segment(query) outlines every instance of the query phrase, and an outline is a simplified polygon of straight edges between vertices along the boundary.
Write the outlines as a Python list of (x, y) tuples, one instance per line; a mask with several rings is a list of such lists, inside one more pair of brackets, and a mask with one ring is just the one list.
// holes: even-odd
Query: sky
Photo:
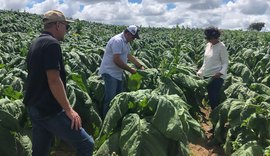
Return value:
[(213, 26), (223, 29), (238, 30), (246, 30), (251, 23), (259, 22), (263, 22), (266, 24), (262, 31), (270, 31), (270, 0), (0, 0), (0, 10), (16, 10), (39, 14), (43, 14), (49, 10), (56, 9), (62, 11), (67, 17), (94, 22), (117, 25), (129, 25), (133, 24), (146, 27), (174, 27), (177, 25), (192, 28), (203, 28)]

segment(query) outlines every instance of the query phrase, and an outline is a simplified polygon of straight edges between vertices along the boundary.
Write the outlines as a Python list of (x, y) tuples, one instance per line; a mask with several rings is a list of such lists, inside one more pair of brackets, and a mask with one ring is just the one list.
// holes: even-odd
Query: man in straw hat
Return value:
[(76, 149), (78, 156), (92, 156), (94, 145), (93, 137), (87, 134), (87, 133), (82, 127), (81, 119), (79, 115), (71, 106), (66, 95), (66, 74), (63, 61), (61, 48), (59, 42), (64, 40), (64, 36), (67, 32), (69, 28), (69, 23), (73, 22), (66, 19), (62, 12), (56, 10), (52, 10), (45, 13), (43, 18), (44, 30), (41, 35), (32, 42), (27, 57), (27, 63), (28, 75), (26, 85), (26, 93), (23, 101), (26, 106), (32, 123), (33, 133), (32, 144), (33, 142), (33, 156), (45, 156), (49, 155), (50, 147), (54, 135), (72, 144)]

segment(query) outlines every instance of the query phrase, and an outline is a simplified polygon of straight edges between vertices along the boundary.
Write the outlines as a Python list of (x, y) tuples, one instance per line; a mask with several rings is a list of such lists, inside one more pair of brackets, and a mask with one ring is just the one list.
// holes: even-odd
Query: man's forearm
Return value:
[(70, 111), (71, 109), (71, 107), (66, 95), (66, 91), (65, 91), (63, 83), (59, 75), (59, 72), (57, 71), (49, 71), (48, 73), (47, 71), (48, 81), (49, 87), (54, 97), (61, 106), (65, 111)]
[(133, 63), (137, 68), (141, 68), (142, 66), (140, 62), (139, 64), (139, 62), (135, 57), (130, 54), (128, 56), (129, 61)]
[(121, 56), (115, 55), (113, 59), (114, 63), (119, 67), (125, 70), (131, 72), (129, 73), (134, 73), (134, 69), (133, 69), (130, 67), (125, 63), (124, 63), (120, 57)]

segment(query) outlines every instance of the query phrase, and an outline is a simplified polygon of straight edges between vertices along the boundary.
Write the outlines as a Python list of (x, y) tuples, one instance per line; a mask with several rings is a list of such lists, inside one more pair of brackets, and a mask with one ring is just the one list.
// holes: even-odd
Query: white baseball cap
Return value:
[(139, 29), (136, 25), (131, 25), (127, 27), (127, 29), (135, 38), (140, 39), (139, 34), (138, 34), (140, 30)]

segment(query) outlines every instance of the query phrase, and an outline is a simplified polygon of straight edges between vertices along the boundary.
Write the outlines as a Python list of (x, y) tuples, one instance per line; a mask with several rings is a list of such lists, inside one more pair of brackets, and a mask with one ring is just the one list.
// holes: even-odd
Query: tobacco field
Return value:
[[(200, 107), (207, 107), (207, 102), (205, 88), (208, 80), (202, 80), (196, 76), (197, 69), (202, 65), (205, 42), (202, 29), (194, 29), (177, 26), (173, 28), (163, 28), (141, 27), (140, 35), (141, 39), (131, 43), (133, 53), (142, 63), (147, 68), (132, 75), (126, 71), (124, 83), (125, 91), (118, 95), (112, 100), (110, 109), (104, 120), (101, 119), (104, 83), (98, 72), (106, 43), (111, 37), (123, 31), (125, 26), (108, 25), (80, 20), (76, 20), (71, 25), (71, 29), (66, 36), (65, 41), (61, 43), (67, 74), (67, 94), (73, 108), (80, 114), (84, 128), (95, 138), (95, 156), (109, 156), (114, 152), (120, 156), (187, 156), (191, 154), (187, 145), (206, 138), (200, 124), (201, 118)], [(214, 136), (226, 155), (239, 156), (270, 156), (270, 33), (236, 30), (224, 30), (221, 39), (228, 48), (229, 56), (228, 76), (222, 90), (221, 103), (210, 115), (211, 122), (215, 125)], [(42, 16), (23, 12), (0, 10), (0, 156), (31, 156), (31, 125), (24, 105), (22, 101), (25, 89), (24, 85), (27, 75), (25, 58), (31, 41), (38, 36), (42, 30)], [(52, 152), (56, 149), (61, 142), (56, 138), (53, 143)]]

